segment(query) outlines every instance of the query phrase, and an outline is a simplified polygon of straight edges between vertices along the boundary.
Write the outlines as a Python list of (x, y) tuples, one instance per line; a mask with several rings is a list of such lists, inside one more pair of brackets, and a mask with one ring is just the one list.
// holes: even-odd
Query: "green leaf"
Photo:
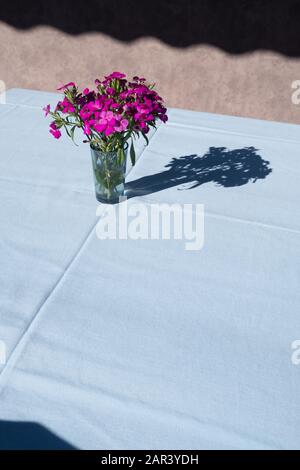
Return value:
[(75, 130), (77, 126), (75, 125), (71, 128), (70, 132), (70, 136), (73, 142), (76, 146), (78, 146), (75, 141), (74, 138), (74, 136)]
[(147, 146), (149, 145), (149, 140), (146, 134), (142, 133), (143, 136), (146, 142)]
[(125, 158), (125, 153), (123, 148), (119, 148), (117, 152), (118, 158), (121, 165), (124, 162)]
[(70, 132), (69, 131), (67, 125), (64, 125), (65, 130), (69, 138), (70, 137), (71, 138)]
[(133, 142), (132, 140), (130, 151), (130, 155), (132, 166), (135, 166), (136, 160), (136, 155)]

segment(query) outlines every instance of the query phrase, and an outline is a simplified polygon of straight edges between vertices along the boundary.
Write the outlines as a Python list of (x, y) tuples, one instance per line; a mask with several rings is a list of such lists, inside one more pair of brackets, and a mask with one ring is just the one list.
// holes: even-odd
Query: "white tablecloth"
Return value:
[(41, 111), (43, 105), (57, 101), (57, 95), (23, 90), (12, 90), (7, 93), (7, 103), (0, 105), (0, 339), (6, 346), (6, 362), (0, 366), (0, 422), (34, 423), (72, 446), (81, 449), (237, 449), (300, 448), (300, 367), (292, 362), (292, 343), (300, 337), (300, 226), (299, 207), (300, 185), (300, 126), (172, 109), (168, 125), (161, 125), (151, 137), (148, 149), (138, 144), (139, 161), (128, 177), (128, 188), (137, 196), (128, 203), (199, 203), (205, 205), (205, 242), (202, 251), (185, 251), (182, 241), (121, 240), (99, 241), (95, 231), (97, 221), (89, 148), (83, 145), (76, 147), (66, 139), (58, 142), (51, 137)]

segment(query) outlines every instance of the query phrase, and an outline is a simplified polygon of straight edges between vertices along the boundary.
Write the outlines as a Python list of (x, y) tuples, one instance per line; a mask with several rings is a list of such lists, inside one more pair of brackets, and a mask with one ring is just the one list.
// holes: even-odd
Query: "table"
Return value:
[(21, 436), (19, 445), (44, 448), (115, 449), (300, 449), (300, 373), (294, 341), (300, 339), (300, 226), (299, 207), (300, 185), (300, 126), (172, 109), (169, 123), (152, 134), (148, 149), (139, 141), (137, 165), (128, 174), (129, 205), (141, 202), (147, 206), (158, 203), (205, 204), (205, 241), (202, 251), (187, 251), (180, 240), (98, 240), (95, 229), (99, 220), (93, 186), (89, 149), (83, 145), (76, 147), (66, 139), (58, 142), (51, 138), (41, 111), (43, 105), (57, 102), (57, 94), (15, 89), (7, 93), (6, 104), (0, 104), (0, 261), (0, 339), (6, 348), (6, 361), (0, 367), (0, 447), (8, 446), (6, 429), (13, 436)]

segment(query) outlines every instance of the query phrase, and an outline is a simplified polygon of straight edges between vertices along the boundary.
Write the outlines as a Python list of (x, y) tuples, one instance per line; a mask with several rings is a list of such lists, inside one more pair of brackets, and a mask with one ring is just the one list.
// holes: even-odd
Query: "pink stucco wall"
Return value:
[[(72, 80), (82, 84), (92, 85), (94, 79), (115, 70), (125, 71), (129, 74), (140, 74), (157, 83), (158, 88), (170, 106), (266, 119), (300, 123), (300, 107), (292, 103), (292, 82), (300, 78), (300, 46), (295, 25), (300, 17), (299, 1), (289, 0), (281, 4), (276, 1), (252, 2), (246, 1), (232, 2), (238, 6), (236, 10), (219, 1), (170, 0), (152, 1), (153, 8), (148, 11), (145, 2), (92, 0), (80, 3), (67, 0), (48, 2), (19, 2), (11, 0), (5, 10), (0, 11), (0, 80), (5, 81), (7, 87), (20, 87), (53, 91), (59, 83)], [(99, 25), (92, 14), (83, 9), (87, 2), (92, 8), (99, 7)], [(80, 10), (69, 14), (67, 6), (73, 5)], [(140, 5), (138, 12), (132, 8), (133, 4)], [(30, 4), (36, 4), (30, 10)]]

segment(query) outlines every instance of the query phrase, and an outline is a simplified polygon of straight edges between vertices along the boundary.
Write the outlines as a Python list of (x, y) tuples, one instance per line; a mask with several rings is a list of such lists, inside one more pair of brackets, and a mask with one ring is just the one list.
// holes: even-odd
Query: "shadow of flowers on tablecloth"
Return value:
[(260, 179), (264, 179), (273, 171), (270, 167), (270, 162), (265, 160), (258, 154), (258, 150), (253, 147), (247, 147), (238, 149), (230, 150), (225, 147), (210, 147), (207, 153), (202, 156), (195, 154), (174, 158), (165, 166), (165, 170), (159, 173), (143, 177), (127, 183), (126, 188), (126, 194), (128, 198), (143, 195), (147, 195), (173, 187), (180, 186), (178, 189), (184, 190), (196, 188), (206, 183), (212, 183), (226, 188), (240, 186), (250, 183), (254, 183)]

